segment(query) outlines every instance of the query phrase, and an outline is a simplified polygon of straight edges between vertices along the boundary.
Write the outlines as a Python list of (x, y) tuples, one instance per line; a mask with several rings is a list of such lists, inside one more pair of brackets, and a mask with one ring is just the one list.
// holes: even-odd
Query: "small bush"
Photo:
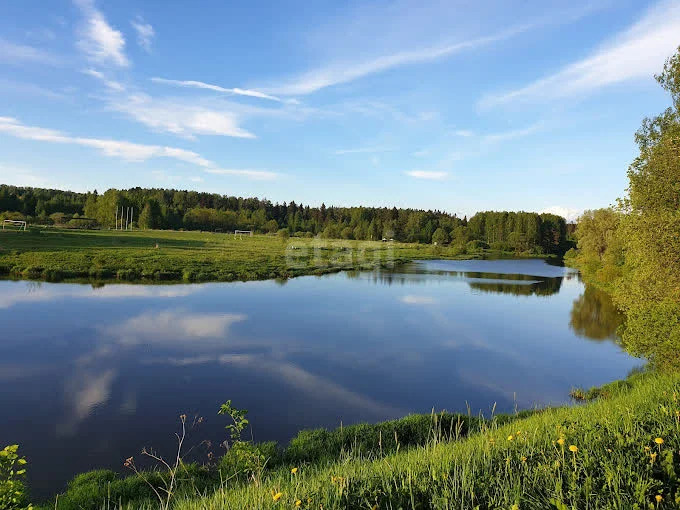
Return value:
[(249, 478), (258, 477), (267, 467), (279, 465), (281, 460), (281, 455), (277, 442), (266, 442), (255, 444), (247, 442), (239, 441), (234, 443), (224, 456), (220, 459), (219, 468), (221, 474), (224, 479), (229, 479), (233, 477), (240, 478)]
[(488, 244), (482, 241), (476, 240), (471, 240), (473, 241), (469, 241), (466, 245), (466, 250), (469, 252), (474, 252), (489, 248)]

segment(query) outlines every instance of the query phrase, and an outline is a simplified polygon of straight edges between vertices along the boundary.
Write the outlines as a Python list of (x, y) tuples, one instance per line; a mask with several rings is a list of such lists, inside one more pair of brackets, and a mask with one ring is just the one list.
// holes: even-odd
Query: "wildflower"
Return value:
[(283, 495), (284, 494), (280, 492), (276, 492), (276, 493), (272, 495), (273, 501), (277, 502), (278, 501), (280, 500)]
[(659, 502), (660, 504), (663, 499), (664, 498), (660, 495), (658, 493), (655, 497), (655, 499), (657, 503), (658, 504)]
[(651, 453), (650, 456), (650, 463), (654, 464), (653, 463), (655, 462), (657, 455), (657, 453)]
[(662, 438), (658, 437), (653, 441), (658, 445), (662, 445), (664, 442), (664, 440)]
[(513, 504), (511, 508), (511, 510), (519, 510), (519, 505), (517, 504)]
[(299, 468), (295, 467), (291, 469), (291, 473), (295, 475), (296, 473), (297, 475), (298, 470), (298, 469)]
[(511, 434), (512, 435), (509, 435), (507, 439), (508, 441), (512, 441), (514, 438), (515, 437)]
[(649, 451), (652, 449), (648, 446), (645, 446), (644, 449), (645, 451)]
[(574, 453), (578, 452), (578, 447), (575, 445), (570, 445), (569, 448), (570, 451)]
[(302, 501), (298, 499), (298, 500), (295, 501), (295, 507), (301, 507), (302, 503)]
[(557, 442), (560, 446), (564, 446), (565, 442), (565, 439), (563, 438), (559, 438), (557, 441)]
[(521, 460), (524, 464), (527, 460), (527, 457), (526, 456), (522, 456), (521, 459)]

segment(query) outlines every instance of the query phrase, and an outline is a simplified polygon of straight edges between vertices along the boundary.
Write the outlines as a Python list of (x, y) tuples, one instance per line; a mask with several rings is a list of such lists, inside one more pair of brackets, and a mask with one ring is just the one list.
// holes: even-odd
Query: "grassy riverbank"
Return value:
[[(192, 466), (174, 497), (170, 507), (182, 510), (207, 509), (303, 508), (343, 509), (348, 508), (501, 508), (505, 509), (546, 508), (677, 508), (680, 503), (680, 375), (649, 373), (632, 376), (625, 384), (614, 385), (593, 403), (566, 408), (558, 408), (488, 421), (450, 416), (436, 426), (430, 417), (412, 417), (376, 426), (363, 426), (332, 432), (319, 431), (303, 433), (283, 453), (270, 449), (271, 463), (255, 477), (234, 477), (235, 473), (211, 471)], [(133, 477), (117, 481), (112, 473), (96, 472), (80, 476), (52, 508), (114, 508), (121, 502), (123, 508), (158, 508), (142, 481)], [(223, 468), (234, 465), (222, 462)]]
[(276, 236), (260, 235), (235, 238), (233, 234), (167, 231), (87, 231), (48, 229), (35, 229), (25, 232), (0, 232), (0, 276), (57, 281), (73, 279), (122, 280), (219, 281), (283, 278), (307, 274), (319, 274), (349, 269), (368, 269), (416, 259), (445, 258), (476, 258), (494, 253), (481, 251), (467, 252), (459, 248), (395, 242), (332, 240), (307, 238), (282, 239)]

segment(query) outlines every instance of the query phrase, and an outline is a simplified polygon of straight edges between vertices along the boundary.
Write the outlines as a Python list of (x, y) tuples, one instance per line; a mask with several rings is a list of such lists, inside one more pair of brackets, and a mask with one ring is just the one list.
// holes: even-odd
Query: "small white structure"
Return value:
[(234, 233), (234, 238), (238, 237), (237, 236), (241, 239), (242, 239), (243, 235), (248, 235), (252, 237), (253, 235), (253, 231), (251, 230), (235, 230)]
[(20, 231), (21, 230), (26, 231), (27, 223), (26, 221), (16, 220), (5, 219), (4, 221), (3, 219), (2, 229), (4, 232), (6, 224), (12, 225), (18, 227)]

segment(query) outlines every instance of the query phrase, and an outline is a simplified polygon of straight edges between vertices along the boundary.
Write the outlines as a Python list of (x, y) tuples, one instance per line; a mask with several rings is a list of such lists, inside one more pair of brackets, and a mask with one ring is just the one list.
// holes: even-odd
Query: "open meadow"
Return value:
[(337, 240), (269, 235), (239, 236), (232, 234), (189, 231), (129, 231), (46, 229), (33, 228), (26, 231), (0, 231), (0, 275), (16, 278), (43, 279), (51, 281), (78, 279), (94, 279), (194, 281), (221, 281), (284, 278), (307, 274), (319, 274), (350, 269), (368, 269), (416, 259), (445, 258), (473, 258), (481, 254), (466, 255), (453, 248), (411, 243)]

